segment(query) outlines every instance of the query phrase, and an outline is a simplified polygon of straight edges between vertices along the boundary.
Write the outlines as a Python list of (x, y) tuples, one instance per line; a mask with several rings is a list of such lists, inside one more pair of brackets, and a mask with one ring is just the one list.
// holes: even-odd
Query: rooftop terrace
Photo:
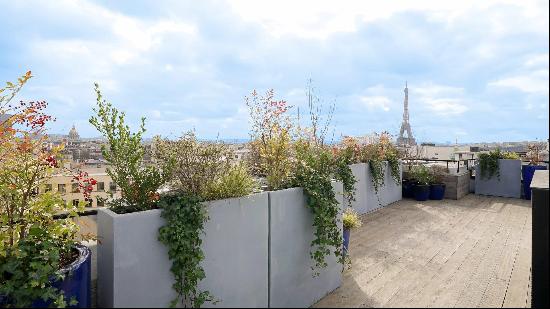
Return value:
[(342, 286), (317, 303), (314, 307), (530, 307), (531, 241), (531, 210), (530, 201), (509, 198), (489, 197), (471, 194), (459, 200), (426, 201), (402, 200), (362, 217), (363, 226), (352, 231), (350, 242), (351, 268), (344, 273)]

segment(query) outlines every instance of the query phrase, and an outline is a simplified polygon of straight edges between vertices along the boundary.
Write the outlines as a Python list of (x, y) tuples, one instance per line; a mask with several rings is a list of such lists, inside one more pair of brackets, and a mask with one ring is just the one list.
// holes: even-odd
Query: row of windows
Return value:
[[(57, 191), (60, 193), (65, 193), (67, 192), (66, 188), (66, 184), (57, 184)], [(103, 182), (97, 182), (96, 187), (97, 185), (97, 187), (96, 191), (103, 192), (105, 191), (105, 183)], [(71, 186), (71, 192), (73, 193), (77, 193), (79, 192), (79, 188), (78, 183), (72, 183)], [(109, 185), (109, 190), (113, 192), (117, 190), (117, 186), (114, 182), (110, 182)], [(46, 184), (44, 190), (45, 192), (49, 192), (53, 190), (53, 185), (51, 184)]]
[[(98, 198), (96, 199), (97, 203), (97, 207), (103, 207), (104, 205), (104, 199), (102, 198)], [(89, 198), (88, 198), (84, 200), (86, 203), (86, 207), (92, 207), (93, 203), (93, 199)], [(73, 199), (72, 201), (72, 205), (77, 207), (80, 201), (79, 199)]]

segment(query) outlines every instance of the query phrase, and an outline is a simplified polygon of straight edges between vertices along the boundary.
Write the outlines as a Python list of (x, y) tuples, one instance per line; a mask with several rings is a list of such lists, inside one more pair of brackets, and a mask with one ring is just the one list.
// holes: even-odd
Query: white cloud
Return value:
[(472, 11), (481, 10), (491, 12), (493, 7), (501, 5), (512, 5), (516, 7), (515, 12), (525, 16), (525, 20), (510, 20), (507, 16), (491, 15), (490, 22), (494, 31), (501, 33), (513, 28), (526, 27), (540, 31), (547, 31), (548, 27), (540, 28), (545, 24), (542, 18), (549, 15), (539, 8), (545, 2), (535, 1), (523, 1), (503, 0), (481, 1), (470, 0), (456, 1), (437, 1), (425, 0), (409, 1), (405, 0), (395, 1), (377, 1), (351, 0), (339, 5), (329, 0), (303, 0), (299, 1), (289, 0), (267, 1), (245, 0), (232, 0), (230, 3), (234, 11), (247, 21), (257, 23), (273, 36), (291, 35), (306, 38), (325, 39), (334, 33), (355, 31), (358, 22), (371, 22), (391, 17), (395, 14), (406, 11), (416, 11), (428, 14), (429, 18), (442, 20), (451, 23), (462, 17), (468, 17)]
[(464, 88), (441, 85), (430, 83), (417, 87), (413, 87), (410, 93), (419, 97), (416, 100), (431, 111), (438, 115), (445, 116), (451, 116), (460, 115), (469, 110), (464, 99)]
[(498, 87), (511, 88), (519, 90), (526, 93), (531, 93), (548, 94), (549, 90), (548, 82), (549, 82), (549, 69), (544, 69), (542, 70), (538, 70), (520, 75), (499, 79), (495, 81), (489, 82), (488, 87)]
[(387, 113), (390, 109), (391, 100), (388, 98), (384, 96), (363, 96), (359, 99), (370, 109), (381, 109)]

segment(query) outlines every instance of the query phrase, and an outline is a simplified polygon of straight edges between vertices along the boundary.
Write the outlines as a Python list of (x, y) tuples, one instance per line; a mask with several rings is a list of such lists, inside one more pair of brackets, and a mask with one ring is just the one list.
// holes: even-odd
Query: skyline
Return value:
[(194, 128), (200, 138), (248, 139), (248, 113), (243, 98), (255, 89), (261, 92), (274, 87), (276, 96), (305, 111), (307, 79), (312, 78), (319, 95), (327, 102), (335, 102), (336, 109), (333, 122), (335, 135), (363, 135), (386, 130), (394, 135), (398, 134), (403, 111), (403, 88), (408, 80), (410, 118), (413, 134), (418, 142), (475, 142), (539, 140), (544, 141), (548, 139), (548, 2), (526, 1), (518, 4), (508, 1), (442, 3), (394, 1), (388, 4), (354, 1), (337, 7), (333, 2), (293, 2), (280, 1), (267, 3), (206, 1), (199, 3), (168, 1), (162, 3), (93, 1), (11, 2), (0, 0), (3, 9), (0, 13), (3, 31), (0, 35), (0, 82), (13, 80), (30, 69), (34, 75), (17, 98), (24, 100), (47, 100), (50, 113), (57, 119), (49, 132), (53, 134), (66, 134), (74, 123), (82, 137), (94, 137), (99, 134), (87, 123), (95, 102), (93, 83), (98, 82), (106, 99), (127, 113), (127, 120), (134, 126), (142, 115), (146, 117), (147, 137), (158, 134), (173, 137)]

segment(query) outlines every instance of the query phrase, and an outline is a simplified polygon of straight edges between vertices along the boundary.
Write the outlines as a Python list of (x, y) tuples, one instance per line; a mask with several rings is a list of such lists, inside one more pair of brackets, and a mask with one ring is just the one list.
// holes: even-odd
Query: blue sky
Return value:
[(29, 69), (35, 76), (21, 94), (20, 99), (48, 100), (51, 114), (57, 118), (50, 133), (66, 133), (74, 123), (82, 136), (90, 137), (98, 135), (88, 123), (95, 102), (93, 83), (98, 81), (107, 99), (127, 113), (127, 119), (134, 125), (142, 115), (146, 117), (147, 135), (175, 136), (193, 128), (201, 138), (247, 138), (249, 125), (244, 97), (255, 88), (261, 92), (274, 87), (278, 98), (287, 100), (291, 105), (306, 107), (305, 86), (311, 77), (321, 99), (337, 104), (332, 129), (335, 135), (362, 135), (384, 130), (397, 134), (401, 121), (404, 82), (408, 80), (410, 95), (410, 116), (414, 135), (421, 141), (446, 142), (516, 141), (548, 138), (549, 66), (548, 1), (383, 1), (286, 1), (97, 1), (75, 0), (43, 1), (0, 1), (0, 81), (12, 80)]

